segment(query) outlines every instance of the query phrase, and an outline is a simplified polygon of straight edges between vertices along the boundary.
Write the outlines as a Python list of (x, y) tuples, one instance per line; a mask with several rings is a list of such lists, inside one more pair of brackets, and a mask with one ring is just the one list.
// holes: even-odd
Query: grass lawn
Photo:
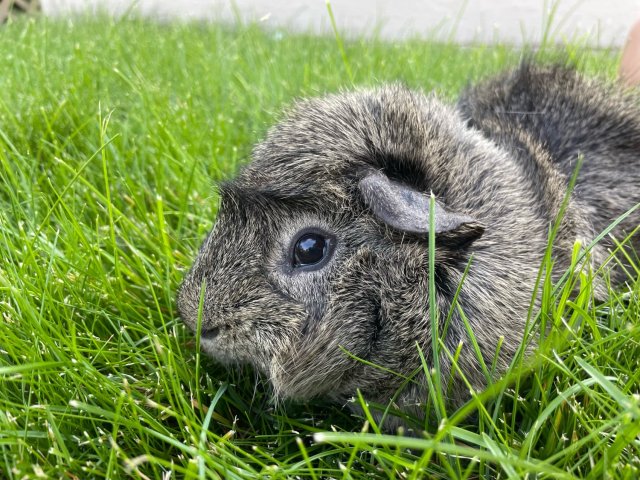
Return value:
[[(335, 40), (277, 32), (265, 33), (254, 27), (231, 29), (201, 25), (160, 25), (130, 20), (39, 21), (23, 20), (0, 27), (0, 478), (345, 478), (557, 478), (640, 478), (640, 265), (630, 271), (630, 287), (616, 290), (605, 304), (592, 306), (590, 273), (574, 274), (558, 287), (544, 283), (544, 304), (537, 319), (551, 326), (536, 357), (522, 374), (493, 385), (488, 393), (454, 413), (422, 437), (379, 435), (376, 425), (337, 406), (317, 404), (273, 406), (267, 386), (249, 370), (228, 371), (201, 357), (192, 337), (175, 314), (175, 291), (216, 215), (216, 181), (230, 177), (247, 158), (251, 147), (293, 98), (395, 80), (453, 98), (468, 82), (517, 63), (521, 53), (501, 47), (460, 47), (416, 41), (396, 44), (352, 41), (345, 44), (344, 58)], [(581, 70), (614, 78), (617, 59), (615, 52), (587, 52), (572, 46), (567, 56), (578, 59)], [(575, 285), (582, 287), (580, 295), (568, 295)]]

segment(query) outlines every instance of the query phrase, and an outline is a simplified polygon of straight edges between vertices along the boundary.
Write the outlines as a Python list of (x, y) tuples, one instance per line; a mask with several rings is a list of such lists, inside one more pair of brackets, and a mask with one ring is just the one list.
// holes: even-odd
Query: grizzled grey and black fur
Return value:
[[(468, 89), (456, 105), (447, 105), (434, 96), (395, 85), (299, 102), (254, 150), (252, 162), (232, 181), (222, 186), (220, 213), (181, 288), (178, 301), (181, 316), (189, 327), (196, 329), (202, 287), (203, 293), (201, 345), (204, 351), (225, 364), (251, 363), (268, 377), (278, 397), (300, 399), (322, 396), (341, 401), (361, 390), (371, 401), (388, 402), (404, 380), (388, 371), (409, 375), (421, 366), (416, 341), (432, 363), (428, 302), (428, 243), (429, 193), (436, 195), (436, 295), (439, 313), (444, 321), (471, 255), (473, 260), (457, 301), (470, 321), (484, 359), (490, 365), (500, 337), (505, 338), (496, 363), (504, 371), (521, 342), (536, 277), (548, 240), (549, 230), (557, 216), (578, 158), (583, 157), (583, 166), (555, 242), (555, 271), (567, 270), (575, 240), (587, 244), (611, 222), (640, 201), (640, 110), (635, 96), (615, 86), (584, 78), (572, 69), (526, 65)], [(477, 390), (486, 382), (458, 311), (454, 311), (444, 341), (452, 353), (463, 342), (459, 366)], [(395, 401), (407, 410), (427, 400), (425, 385), (410, 384)], [(613, 233), (619, 238), (639, 226), (640, 215), (635, 211)], [(456, 404), (469, 395), (462, 382), (454, 379), (450, 400)], [(593, 249), (592, 258), (597, 267), (608, 255), (606, 242)], [(445, 377), (452, 373), (450, 359), (445, 354), (440, 359)], [(352, 358), (346, 352), (384, 368), (374, 368)]]

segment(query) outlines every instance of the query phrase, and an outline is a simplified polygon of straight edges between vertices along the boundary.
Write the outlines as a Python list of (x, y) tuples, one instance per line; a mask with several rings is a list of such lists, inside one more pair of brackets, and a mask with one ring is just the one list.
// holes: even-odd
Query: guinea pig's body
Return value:
[[(520, 345), (536, 279), (548, 240), (549, 230), (558, 215), (579, 156), (584, 161), (554, 243), (555, 272), (569, 269), (572, 247), (578, 238), (585, 246), (620, 215), (640, 202), (640, 113), (633, 96), (563, 68), (525, 66), (468, 90), (456, 106), (445, 105), (435, 97), (394, 85), (300, 102), (254, 151), (253, 160), (235, 179), (221, 187), (221, 204), (216, 224), (204, 243), (179, 293), (180, 314), (188, 326), (196, 330), (202, 288), (201, 348), (225, 364), (250, 363), (267, 375), (277, 396), (298, 399), (322, 396), (342, 401), (360, 390), (369, 399), (385, 403), (421, 364), (416, 344), (421, 347), (430, 365), (433, 361), (428, 302), (429, 192), (435, 194), (435, 262), (436, 296), (441, 332), (448, 312), (453, 311), (443, 341), (452, 354), (463, 343), (458, 365), (476, 390), (487, 384), (458, 309), (450, 308), (471, 256), (471, 264), (457, 300), (470, 323), (486, 365), (492, 365), (500, 338), (504, 339), (495, 364), (503, 372)], [(451, 402), (458, 403), (468, 397), (468, 389), (451, 370), (451, 362), (445, 353), (439, 358)], [(396, 397), (397, 404), (409, 409), (427, 400), (427, 388), (417, 378)], [(613, 233), (619, 238), (639, 226), (640, 216), (636, 210)], [(596, 267), (607, 258), (607, 243), (594, 247), (591, 258)]]

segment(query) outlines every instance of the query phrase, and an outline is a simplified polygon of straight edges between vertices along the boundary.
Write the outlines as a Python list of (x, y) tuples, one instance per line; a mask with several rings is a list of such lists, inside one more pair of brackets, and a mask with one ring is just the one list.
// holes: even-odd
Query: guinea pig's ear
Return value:
[[(407, 233), (425, 236), (429, 233), (430, 196), (401, 183), (391, 180), (381, 172), (377, 171), (367, 175), (359, 183), (359, 188), (365, 202), (377, 218), (392, 228)], [(453, 246), (459, 246), (467, 244), (479, 238), (484, 232), (484, 225), (469, 216), (449, 212), (436, 200), (435, 207), (435, 227), (437, 238), (441, 243)]]

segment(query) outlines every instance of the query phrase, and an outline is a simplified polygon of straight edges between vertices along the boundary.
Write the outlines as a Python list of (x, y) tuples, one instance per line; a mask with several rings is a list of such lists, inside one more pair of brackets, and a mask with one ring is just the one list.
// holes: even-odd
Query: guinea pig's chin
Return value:
[(201, 350), (216, 361), (225, 365), (234, 365), (244, 363), (248, 363), (247, 359), (243, 358), (239, 351), (232, 342), (225, 341), (224, 339), (214, 338), (203, 336), (200, 341)]
[(263, 356), (259, 355), (255, 352), (247, 352), (240, 348), (232, 341), (228, 339), (216, 337), (211, 339), (205, 336), (200, 339), (201, 350), (207, 355), (219, 363), (225, 366), (229, 366), (250, 365), (260, 372), (265, 373), (269, 372), (268, 362), (263, 361)]

